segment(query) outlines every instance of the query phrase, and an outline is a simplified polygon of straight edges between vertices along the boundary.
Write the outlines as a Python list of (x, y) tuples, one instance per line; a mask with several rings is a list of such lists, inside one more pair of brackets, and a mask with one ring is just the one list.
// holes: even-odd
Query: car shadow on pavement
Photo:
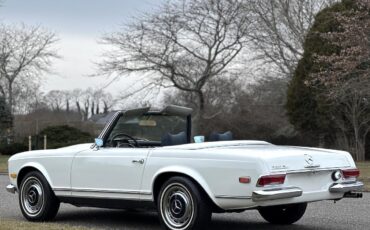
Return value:
[[(70, 225), (83, 226), (101, 229), (138, 229), (146, 229), (161, 230), (159, 220), (156, 212), (125, 211), (118, 210), (90, 209), (71, 211), (59, 213), (54, 222), (69, 224)], [(243, 230), (247, 229), (268, 230), (272, 229), (291, 230), (312, 230), (316, 228), (312, 228), (298, 224), (286, 226), (271, 225), (266, 222), (245, 220), (242, 219), (238, 220), (227, 220), (227, 218), (223, 218), (213, 217), (209, 229), (216, 230)]]

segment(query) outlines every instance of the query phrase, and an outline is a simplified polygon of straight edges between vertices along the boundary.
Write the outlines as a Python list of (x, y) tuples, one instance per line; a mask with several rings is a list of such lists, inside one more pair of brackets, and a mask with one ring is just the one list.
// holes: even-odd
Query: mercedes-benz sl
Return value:
[(31, 221), (45, 221), (53, 219), (57, 214), (60, 203), (69, 203), (79, 207), (95, 207), (125, 209), (156, 209), (163, 227), (172, 230), (207, 229), (212, 213), (229, 212), (238, 212), (254, 209), (258, 210), (264, 219), (273, 224), (291, 224), (297, 221), (304, 215), (307, 205), (312, 202), (327, 200), (337, 201), (343, 198), (356, 198), (362, 196), (361, 191), (363, 184), (358, 180), (359, 172), (350, 154), (344, 151), (302, 147), (277, 146), (263, 141), (232, 140), (232, 133), (214, 134), (212, 138), (193, 138), (199, 143), (194, 143), (191, 131), (191, 109), (175, 106), (168, 106), (160, 111), (147, 108), (116, 112), (93, 144), (82, 144), (51, 150), (32, 151), (16, 154), (9, 159), (9, 173), (10, 183), (6, 189), (10, 192), (18, 194), (20, 208), (25, 218)]

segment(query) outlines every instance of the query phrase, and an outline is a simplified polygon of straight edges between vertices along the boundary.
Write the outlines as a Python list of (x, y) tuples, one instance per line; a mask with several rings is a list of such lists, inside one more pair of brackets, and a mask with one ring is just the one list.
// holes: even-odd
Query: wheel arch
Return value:
[(184, 167), (170, 167), (161, 170), (155, 174), (152, 181), (152, 185), (153, 199), (156, 204), (158, 194), (160, 190), (161, 186), (167, 180), (172, 177), (178, 176), (182, 176), (188, 178), (194, 182), (208, 197), (210, 202), (212, 202), (213, 206), (214, 209), (219, 210), (221, 209), (217, 203), (215, 197), (206, 181), (204, 179), (199, 173), (194, 170)]
[(28, 163), (22, 166), (18, 173), (17, 178), (17, 185), (18, 189), (22, 180), (26, 174), (32, 171), (37, 171), (41, 173), (45, 178), (51, 187), (53, 187), (51, 181), (51, 180), (45, 168), (40, 164), (35, 162), (30, 162), (32, 163)]

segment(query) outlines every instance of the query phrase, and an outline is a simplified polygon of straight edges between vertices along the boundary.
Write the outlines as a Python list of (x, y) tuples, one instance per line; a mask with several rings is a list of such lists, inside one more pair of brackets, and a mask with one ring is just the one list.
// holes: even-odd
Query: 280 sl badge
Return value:
[(273, 165), (272, 168), (274, 170), (284, 169), (288, 169), (289, 168), (285, 165)]

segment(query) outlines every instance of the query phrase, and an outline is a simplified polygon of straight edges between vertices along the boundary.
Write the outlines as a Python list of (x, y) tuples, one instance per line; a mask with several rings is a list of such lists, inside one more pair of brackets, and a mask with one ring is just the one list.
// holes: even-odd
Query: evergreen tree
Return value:
[(333, 139), (338, 138), (338, 132), (346, 139), (349, 151), (354, 154), (355, 158), (360, 160), (364, 159), (364, 140), (370, 129), (370, 113), (369, 109), (370, 93), (370, 20), (370, 3), (365, 0), (344, 0), (330, 7), (325, 9), (317, 15), (313, 26), (307, 35), (304, 46), (304, 56), (299, 62), (293, 78), (288, 89), (287, 110), (291, 122), (299, 130), (324, 135)]

